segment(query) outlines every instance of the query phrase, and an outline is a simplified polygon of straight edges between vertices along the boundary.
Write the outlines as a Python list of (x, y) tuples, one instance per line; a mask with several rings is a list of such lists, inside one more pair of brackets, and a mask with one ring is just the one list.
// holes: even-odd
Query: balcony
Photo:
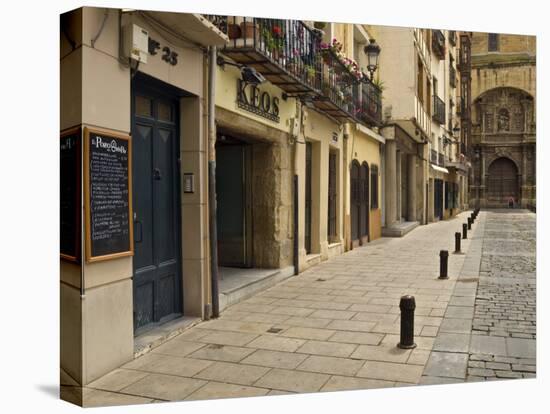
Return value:
[(201, 14), (152, 11), (143, 11), (143, 16), (150, 22), (157, 26), (161, 26), (167, 28), (175, 37), (183, 37), (196, 44), (203, 46), (223, 46), (228, 40), (226, 34), (222, 31), (206, 16)]
[(320, 36), (301, 21), (291, 20), (239, 17), (235, 16), (215, 16), (209, 15), (209, 19), (228, 35), (229, 41), (221, 52), (236, 62), (253, 68), (260, 73), (271, 83), (277, 86), (290, 95), (309, 94), (313, 92), (319, 93), (321, 88), (321, 75), (323, 68), (323, 62), (319, 47), (320, 43)]
[(352, 72), (351, 67), (341, 60), (331, 48), (321, 47), (321, 38), (320, 33), (297, 20), (289, 20), (209, 15), (209, 20), (228, 35), (229, 43), (222, 49), (222, 53), (238, 63), (253, 68), (267, 79), (272, 84), (277, 86), (290, 96), (307, 96), (309, 101), (319, 110), (338, 121), (363, 122), (375, 126), (381, 118), (381, 98), (379, 89), (374, 85), (365, 86), (360, 73)]
[(449, 81), (450, 85), (452, 88), (456, 88), (456, 70), (453, 65), (449, 65)]
[(445, 37), (442, 31), (440, 30), (432, 30), (432, 50), (433, 52), (439, 60), (441, 60), (445, 59)]
[(430, 157), (430, 163), (433, 164), (437, 165), (438, 163), (438, 154), (436, 150), (432, 149), (431, 148)]
[(432, 119), (441, 125), (445, 125), (445, 104), (437, 95), (433, 95), (433, 112)]
[(360, 88), (360, 83), (355, 75), (344, 64), (331, 49), (324, 49), (314, 57), (316, 61), (321, 60), (319, 66), (320, 71), (316, 72), (315, 85), (320, 85), (321, 94), (314, 96), (312, 100), (316, 108), (337, 120), (344, 122), (349, 121), (353, 122), (356, 121), (356, 115), (360, 109), (357, 105), (359, 100)]
[(381, 115), (382, 105), (381, 92), (379, 88), (368, 79), (365, 76), (360, 84), (361, 93), (357, 95), (359, 99), (356, 103), (356, 116), (359, 121), (370, 126), (380, 126), (382, 123), (382, 119)]

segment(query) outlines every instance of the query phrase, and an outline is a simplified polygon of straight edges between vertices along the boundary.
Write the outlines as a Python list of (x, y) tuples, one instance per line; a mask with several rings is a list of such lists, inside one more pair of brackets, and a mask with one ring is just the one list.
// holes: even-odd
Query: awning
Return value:
[(434, 164), (430, 164), (433, 169), (440, 172), (447, 173), (448, 175), (449, 171), (446, 168), (442, 167), (439, 166)]

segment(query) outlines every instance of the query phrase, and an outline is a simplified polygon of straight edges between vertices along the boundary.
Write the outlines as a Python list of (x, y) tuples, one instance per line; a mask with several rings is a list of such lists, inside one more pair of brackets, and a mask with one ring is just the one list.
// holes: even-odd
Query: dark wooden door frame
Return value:
[[(154, 292), (154, 317), (151, 323), (141, 326), (136, 326), (136, 320), (134, 316), (134, 335), (138, 335), (158, 325), (180, 316), (183, 312), (183, 295), (182, 240), (181, 223), (182, 225), (180, 182), (180, 132), (179, 99), (173, 88), (164, 87), (163, 83), (140, 73), (132, 80), (131, 89), (131, 121), (132, 133), (135, 132), (137, 122), (148, 122), (155, 129), (159, 127), (173, 130), (174, 136), (173, 160), (172, 182), (174, 217), (175, 259), (174, 312), (161, 317), (158, 315), (161, 299), (158, 292)], [(161, 101), (170, 105), (174, 122), (169, 124), (159, 120), (154, 106), (151, 120), (136, 115), (135, 99), (137, 94), (148, 97), (155, 102)], [(134, 315), (136, 315), (137, 304), (135, 296), (136, 270), (133, 264)], [(134, 228), (135, 239), (134, 243), (140, 243), (137, 232)], [(156, 237), (153, 229), (151, 235), (153, 239), (153, 251)], [(134, 163), (134, 168), (139, 168), (140, 166)], [(152, 152), (151, 156), (152, 164), (154, 155)], [(134, 180), (133, 186), (137, 185)], [(134, 191), (134, 198), (137, 192)], [(153, 215), (153, 225), (155, 220)]]

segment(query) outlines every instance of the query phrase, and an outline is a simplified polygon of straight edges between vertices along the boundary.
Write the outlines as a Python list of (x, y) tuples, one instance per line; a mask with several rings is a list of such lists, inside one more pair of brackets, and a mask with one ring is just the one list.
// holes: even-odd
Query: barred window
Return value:
[(371, 209), (377, 209), (378, 207), (378, 166), (376, 165), (371, 165)]

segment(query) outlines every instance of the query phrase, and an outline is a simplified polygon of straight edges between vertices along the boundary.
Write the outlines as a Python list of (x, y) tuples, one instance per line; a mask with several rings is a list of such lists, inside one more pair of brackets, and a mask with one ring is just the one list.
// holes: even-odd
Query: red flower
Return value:
[(281, 37), (282, 33), (282, 30), (280, 26), (273, 26), (272, 31), (273, 35), (278, 36), (276, 37)]

